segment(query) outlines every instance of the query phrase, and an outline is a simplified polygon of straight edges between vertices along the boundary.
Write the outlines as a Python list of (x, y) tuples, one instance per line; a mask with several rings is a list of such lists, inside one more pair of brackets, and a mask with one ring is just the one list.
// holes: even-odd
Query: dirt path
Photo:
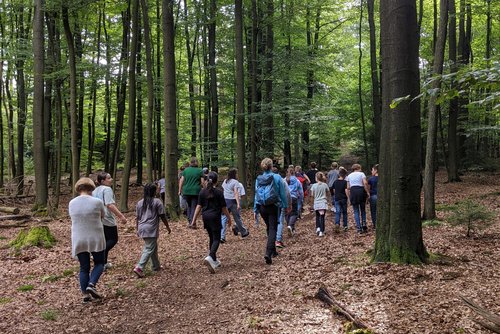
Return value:
[[(325, 284), (335, 297), (379, 333), (485, 333), (471, 320), (474, 316), (458, 299), (459, 294), (469, 296), (500, 315), (500, 264), (499, 178), (484, 174), (467, 175), (461, 184), (444, 184), (444, 174), (438, 174), (438, 206), (465, 198), (474, 198), (496, 212), (495, 224), (486, 230), (481, 238), (466, 239), (463, 228), (456, 228), (446, 225), (424, 228), (424, 241), (429, 251), (446, 255), (446, 261), (426, 266), (371, 264), (367, 251), (373, 248), (374, 232), (360, 237), (351, 229), (346, 233), (333, 234), (330, 215), (325, 238), (318, 238), (314, 232), (313, 215), (307, 215), (298, 224), (298, 235), (292, 239), (284, 237), (286, 246), (270, 267), (264, 264), (265, 228), (253, 226), (250, 211), (243, 215), (252, 235), (244, 240), (228, 235), (218, 254), (223, 265), (214, 276), (201, 264), (209, 241), (203, 229), (188, 230), (184, 221), (171, 222), (172, 234), (168, 236), (162, 227), (159, 245), (163, 270), (156, 275), (150, 274), (144, 279), (136, 279), (132, 270), (140, 255), (142, 244), (133, 231), (133, 214), (129, 215), (128, 227), (120, 226), (120, 241), (110, 254), (114, 267), (103, 275), (98, 288), (106, 297), (101, 303), (82, 304), (77, 282), (78, 262), (70, 257), (70, 223), (67, 217), (49, 224), (58, 241), (53, 249), (29, 248), (16, 257), (6, 246), (19, 229), (0, 229), (0, 333), (294, 333), (342, 333), (343, 319), (313, 298), (320, 284)], [(33, 290), (24, 292), (17, 289), (30, 283)], [(354, 221), (351, 214), (349, 221), (351, 228)], [(442, 218), (446, 211), (438, 211)]]

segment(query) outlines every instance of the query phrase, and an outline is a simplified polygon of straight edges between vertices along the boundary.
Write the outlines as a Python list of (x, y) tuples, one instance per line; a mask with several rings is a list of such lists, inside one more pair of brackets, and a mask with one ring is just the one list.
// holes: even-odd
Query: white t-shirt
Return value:
[(102, 224), (108, 226), (112, 227), (117, 225), (116, 220), (114, 215), (107, 207), (107, 205), (116, 203), (115, 200), (113, 190), (109, 187), (104, 185), (100, 185), (92, 193), (93, 197), (100, 199), (104, 203), (105, 209), (105, 214), (102, 220)]
[(165, 178), (160, 178), (162, 179), (158, 180), (158, 184), (160, 185), (160, 194), (163, 193), (165, 193)]
[(362, 172), (356, 171), (354, 172), (353, 172), (346, 177), (346, 181), (349, 182), (349, 187), (358, 186), (364, 187), (363, 179), (364, 180), (366, 180), (366, 175)]
[(85, 252), (98, 252), (104, 250), (106, 247), (103, 225), (101, 221), (101, 216), (104, 212), (105, 208), (101, 200), (88, 195), (80, 195), (69, 202), (69, 213), (72, 223), (71, 231), (72, 251), (72, 256), (75, 257), (80, 253)]
[(240, 197), (241, 199), (241, 197), (246, 195), (246, 193), (245, 188), (241, 182), (238, 182), (237, 190), (238, 190)]
[(237, 180), (233, 179), (227, 180), (227, 179), (223, 181), (222, 187), (224, 191), (224, 198), (227, 199), (232, 200), (236, 199), (234, 190), (236, 187), (238, 191), (239, 182)]

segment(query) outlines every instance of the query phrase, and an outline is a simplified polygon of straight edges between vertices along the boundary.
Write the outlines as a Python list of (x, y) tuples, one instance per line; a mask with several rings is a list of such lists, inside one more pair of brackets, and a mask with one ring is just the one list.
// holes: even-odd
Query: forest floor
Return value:
[[(326, 286), (334, 297), (378, 333), (488, 333), (472, 320), (479, 318), (460, 301), (460, 295), (469, 297), (496, 314), (500, 314), (500, 174), (473, 172), (464, 175), (461, 183), (448, 184), (444, 172), (438, 172), (436, 184), (436, 199), (440, 224), (423, 229), (424, 243), (430, 253), (442, 255), (434, 264), (417, 266), (370, 263), (369, 251), (374, 247), (374, 230), (362, 236), (356, 234), (350, 209), (349, 232), (333, 233), (332, 215), (329, 211), (325, 238), (318, 238), (315, 233), (313, 214), (306, 214), (297, 224), (297, 236), (290, 238), (285, 234), (285, 246), (271, 265), (265, 265), (263, 257), (266, 239), (264, 226), (254, 227), (251, 210), (245, 210), (244, 217), (251, 234), (244, 240), (227, 233), (227, 242), (220, 247), (218, 256), (223, 265), (216, 274), (210, 274), (202, 262), (207, 253), (208, 237), (203, 229), (189, 230), (184, 220), (170, 222), (172, 232), (169, 236), (162, 225), (159, 241), (159, 252), (163, 270), (156, 274), (148, 272), (145, 278), (137, 279), (132, 271), (140, 255), (143, 243), (135, 234), (134, 213), (127, 213), (128, 224), (119, 226), (120, 241), (109, 255), (114, 267), (103, 274), (97, 289), (105, 296), (102, 301), (83, 304), (78, 285), (78, 262), (71, 257), (70, 220), (65, 212), (58, 220), (45, 222), (58, 241), (52, 249), (28, 248), (16, 254), (7, 244), (19, 233), (20, 227), (0, 228), (0, 333), (343, 333), (346, 320), (314, 297), (321, 285)], [(471, 199), (482, 204), (494, 213), (494, 225), (468, 239), (464, 227), (453, 227), (444, 221), (450, 213), (448, 206), (464, 199)], [(135, 204), (141, 194), (140, 187), (131, 187), (130, 202)], [(65, 209), (69, 200), (69, 188), (61, 205)], [(23, 210), (28, 212), (30, 204), (25, 202)], [(4, 226), (14, 222), (0, 222)], [(29, 226), (40, 224), (30, 221)]]

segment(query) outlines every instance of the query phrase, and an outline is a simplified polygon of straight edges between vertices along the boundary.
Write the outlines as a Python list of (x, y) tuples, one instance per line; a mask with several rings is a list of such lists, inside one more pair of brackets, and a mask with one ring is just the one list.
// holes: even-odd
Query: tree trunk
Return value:
[(7, 106), (5, 107), (6, 111), (6, 116), (8, 133), (9, 163), (10, 176), (13, 178), (17, 175), (16, 172), (16, 162), (15, 158), (14, 137), (14, 107), (10, 90), (11, 80), (10, 76), (11, 68), (10, 64), (8, 64), (7, 68), (5, 84), (5, 92), (6, 102)]
[(146, 67), (147, 89), (147, 98), (148, 100), (146, 122), (146, 172), (147, 182), (151, 183), (154, 181), (153, 176), (153, 123), (154, 99), (154, 90), (153, 67), (153, 63), (151, 41), (151, 32), (149, 20), (147, 1), (145, 0), (141, 0), (141, 4), (144, 30), (144, 36), (146, 56)]
[(249, 63), (251, 68), (249, 81), (251, 88), (251, 102), (249, 105), (249, 114), (250, 124), (249, 128), (250, 148), (250, 178), (254, 180), (257, 172), (257, 158), (258, 142), (256, 125), (257, 119), (257, 114), (259, 111), (259, 103), (258, 99), (259, 95), (258, 78), (258, 39), (259, 29), (258, 24), (259, 20), (257, 2), (257, 0), (252, 0), (251, 3), (252, 8), (251, 11), (252, 33), (250, 51), (251, 56)]
[(130, 10), (130, 0), (127, 0), (127, 9), (122, 14), (122, 43), (117, 86), (117, 112), (114, 135), (113, 146), (113, 151), (110, 164), (110, 173), (113, 177), (115, 183), (116, 181), (116, 170), (120, 154), (120, 147), (123, 128), (124, 118), (126, 105), (125, 100), (126, 100), (127, 80), (127, 71), (129, 50)]
[[(450, 100), (449, 107), (448, 136), (448, 182), (455, 182), (460, 181), (458, 174), (458, 142), (457, 131), (459, 107), (458, 102), (458, 98), (455, 97)], [(455, 0), (449, 0), (449, 47), (450, 73), (457, 73), (457, 53), (456, 30), (456, 17)], [(456, 88), (457, 83), (453, 79), (451, 89)]]
[(110, 53), (111, 46), (109, 34), (108, 35), (106, 24), (106, 16), (104, 10), (102, 11), (103, 25), (103, 30), (105, 38), (106, 50), (105, 57), (106, 55), (106, 61), (105, 88), (105, 110), (104, 123), (106, 135), (104, 153), (104, 167), (107, 172), (111, 170), (111, 128), (111, 76), (111, 51)]
[(68, 64), (70, 72), (70, 121), (71, 137), (71, 172), (72, 190), (74, 194), (74, 184), (78, 181), (79, 177), (80, 157), (78, 147), (78, 143), (77, 98), (77, 82), (76, 59), (73, 34), (72, 34), (69, 22), (68, 7), (63, 3), (62, 12), (63, 23), (68, 49)]
[(35, 169), (35, 189), (36, 193), (35, 204), (35, 209), (41, 209), (46, 208), (48, 197), (48, 183), (47, 162), (45, 154), (44, 117), (44, 48), (44, 23), (43, 0), (35, 0), (34, 5), (33, 30), (33, 70), (34, 74), (33, 91), (33, 150)]
[(359, 28), (358, 32), (359, 34), (358, 51), (359, 49), (358, 68), (358, 95), (359, 101), (362, 130), (364, 147), (365, 155), (365, 161), (366, 165), (370, 166), (369, 159), (368, 144), (367, 140), (366, 131), (365, 117), (363, 103), (362, 80), (362, 30), (363, 8), (363, 0), (360, 0), (360, 11)]
[(379, 71), (379, 67), (377, 62), (376, 41), (376, 31), (374, 16), (374, 0), (367, 0), (368, 10), (368, 18), (370, 30), (370, 62), (371, 72), (372, 94), (373, 121), (375, 136), (376, 156), (376, 160), (379, 160), (380, 141), (381, 129), (381, 107), (380, 94)]
[[(137, 136), (137, 140), (134, 144), (136, 156), (136, 184), (141, 185), (143, 184), (143, 159), (144, 153), (143, 149), (144, 145), (143, 126), (143, 122), (142, 107), (143, 104), (142, 99), (142, 54), (141, 48), (142, 42), (142, 35), (141, 28), (139, 25), (138, 34), (137, 55), (136, 78), (137, 83), (136, 86), (137, 94), (136, 105), (137, 115), (136, 120)], [(140, 8), (137, 10), (140, 11)]]
[[(374, 258), (375, 262), (419, 263), (425, 261), (428, 256), (423, 243), (420, 216), (420, 190), (421, 146), (420, 109), (418, 100), (413, 100), (419, 93), (418, 40), (415, 0), (394, 0), (390, 1), (382, 1), (380, 5), (381, 29), (381, 54), (383, 74), (382, 79), (382, 126), (380, 166), (380, 182), (378, 202), (381, 214), (378, 219)], [(389, 107), (394, 98), (409, 96), (408, 100), (401, 101), (394, 110)]]
[(216, 52), (215, 41), (216, 43), (216, 32), (217, 10), (216, 0), (210, 0), (209, 14), (208, 35), (209, 69), (210, 67), (210, 97), (211, 103), (210, 136), (210, 169), (217, 171), (218, 163), (218, 143), (219, 121), (219, 106), (217, 84)]
[(164, 75), (163, 73), (164, 85), (163, 96), (165, 107), (164, 106), (165, 128), (165, 176), (166, 182), (165, 203), (167, 211), (173, 220), (177, 215), (178, 203), (178, 195), (177, 191), (178, 183), (177, 173), (178, 153), (178, 135), (176, 125), (176, 82), (174, 42), (175, 36), (173, 12), (173, 8), (174, 4), (173, 0), (162, 0), (163, 8), (163, 41)]
[[(437, 116), (437, 95), (434, 94), (430, 96), (428, 115), (428, 124), (425, 163), (423, 191), (424, 191), (424, 206), (423, 219), (428, 220), (435, 219), (436, 215), (435, 210), (435, 171), (437, 132), (438, 119)], [(438, 37), (434, 56), (433, 73), (435, 79), (432, 84), (432, 89), (438, 91), (441, 86), (441, 79), (439, 78), (443, 72), (444, 55), (446, 44), (446, 30), (448, 22), (448, 0), (441, 0), (440, 11), (440, 20)]]
[(136, 107), (136, 83), (136, 71), (139, 28), (139, 0), (132, 0), (132, 37), (130, 50), (128, 70), (129, 84), (128, 107), (129, 108), (128, 115), (127, 140), (122, 178), (122, 184), (120, 196), (120, 211), (124, 212), (128, 212), (128, 196), (129, 182), (132, 164), (135, 139)]
[(246, 142), (245, 127), (245, 116), (244, 89), (245, 91), (244, 82), (244, 70), (243, 37), (243, 9), (242, 0), (235, 0), (235, 42), (236, 64), (236, 108), (237, 134), (238, 138), (237, 143), (237, 163), (239, 174), (239, 180), (245, 187), (247, 183), (246, 156), (245, 144)]
[(273, 23), (274, 21), (274, 4), (273, 0), (266, 0), (267, 9), (266, 12), (266, 24), (265, 65), (264, 79), (265, 89), (264, 101), (263, 120), (263, 133), (262, 148), (266, 156), (273, 158), (274, 156), (274, 131), (273, 98), (273, 79), (274, 37)]

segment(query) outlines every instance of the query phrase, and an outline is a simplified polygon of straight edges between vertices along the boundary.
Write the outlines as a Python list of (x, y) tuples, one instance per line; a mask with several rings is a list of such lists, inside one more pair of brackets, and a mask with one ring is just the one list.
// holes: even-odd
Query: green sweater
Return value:
[(201, 179), (203, 175), (202, 169), (197, 167), (187, 167), (182, 173), (184, 180), (182, 188), (182, 195), (198, 195), (201, 189)]

